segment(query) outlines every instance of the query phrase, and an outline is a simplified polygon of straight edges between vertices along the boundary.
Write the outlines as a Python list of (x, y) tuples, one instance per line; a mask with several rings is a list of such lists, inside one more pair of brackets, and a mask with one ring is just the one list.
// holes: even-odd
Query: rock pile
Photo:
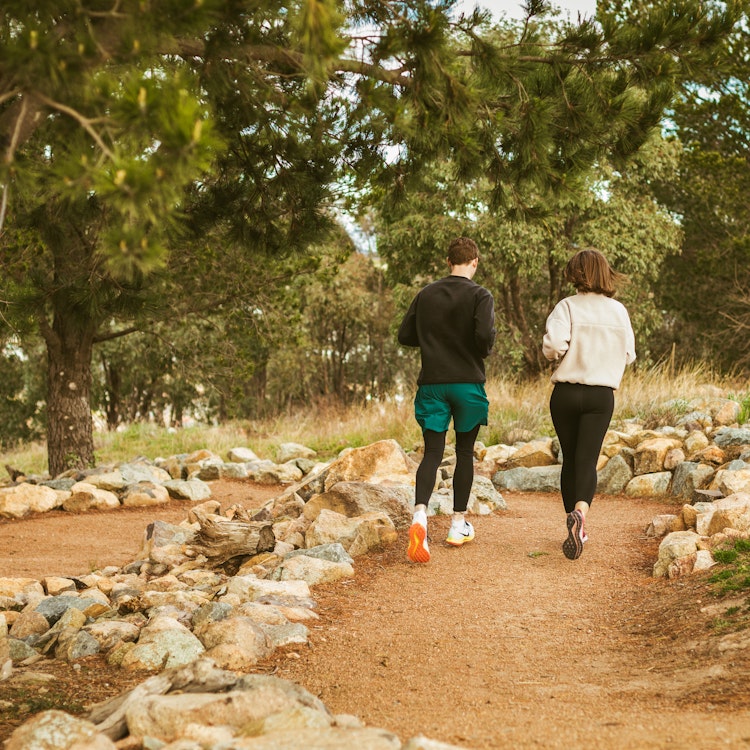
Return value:
[[(311, 586), (353, 576), (354, 557), (396, 541), (396, 529), (409, 523), (412, 511), (415, 464), (394, 441), (381, 441), (365, 448), (349, 450), (328, 465), (319, 465), (300, 482), (252, 513), (238, 506), (223, 510), (213, 499), (190, 507), (187, 519), (179, 526), (157, 521), (148, 526), (138, 559), (121, 568), (107, 568), (81, 575), (37, 579), (0, 578), (0, 677), (11, 677), (13, 665), (29, 665), (46, 656), (71, 661), (95, 654), (104, 654), (109, 663), (131, 670), (161, 671), (188, 668), (205, 658), (211, 669), (245, 673), (280, 646), (307, 643), (309, 623), (317, 619)], [(271, 747), (401, 747), (396, 738), (375, 730), (339, 725), (318, 705), (313, 714), (278, 698), (272, 705), (281, 718), (254, 717), (252, 735), (291, 728), (338, 736), (343, 729), (354, 732), (350, 744), (267, 745)], [(503, 499), (486, 477), (478, 477), (470, 502), (475, 513), (487, 513), (505, 506)], [(223, 677), (233, 683), (232, 705), (254, 700), (257, 681)], [(196, 728), (193, 745), (178, 745), (182, 749), (202, 746), (198, 737), (229, 737), (236, 730), (247, 735), (247, 715), (241, 726), (225, 727), (217, 734)], [(447, 461), (442, 484), (429, 503), (433, 513), (449, 499), (450, 465)], [(208, 704), (226, 712), (227, 696), (182, 701), (190, 712)], [(43, 714), (33, 722), (69, 722), (73, 719)], [(128, 733), (145, 731), (134, 717), (127, 717)]]
[(95, 707), (86, 718), (75, 718), (61, 711), (47, 711), (39, 714), (15, 731), (6, 745), (6, 750), (28, 750), (32, 748), (63, 750), (133, 750), (137, 748), (157, 748), (164, 750), (338, 750), (353, 748), (364, 750), (456, 750), (454, 746), (417, 736), (402, 744), (398, 737), (382, 729), (366, 727), (354, 716), (332, 714), (320, 700), (293, 683), (270, 676), (241, 674), (216, 668), (212, 660), (201, 658), (186, 666), (169, 670), (148, 679), (130, 692)]

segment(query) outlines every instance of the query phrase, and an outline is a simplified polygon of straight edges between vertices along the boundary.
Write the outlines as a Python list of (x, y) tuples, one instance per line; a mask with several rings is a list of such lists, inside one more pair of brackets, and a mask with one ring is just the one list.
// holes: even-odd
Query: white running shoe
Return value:
[(460, 546), (473, 540), (475, 536), (473, 525), (467, 521), (456, 521), (452, 522), (448, 535), (446, 539), (446, 543), (452, 546)]

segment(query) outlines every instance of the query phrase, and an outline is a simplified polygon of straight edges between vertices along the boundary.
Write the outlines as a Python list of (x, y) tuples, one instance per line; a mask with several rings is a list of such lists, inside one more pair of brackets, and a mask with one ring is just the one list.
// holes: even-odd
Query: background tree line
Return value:
[(496, 294), (500, 338), (490, 366), (493, 374), (535, 375), (545, 368), (538, 351), (544, 318), (565, 290), (560, 273), (574, 246), (599, 246), (632, 281), (622, 296), (633, 314), (642, 360), (707, 358), (723, 368), (746, 366), (750, 354), (740, 332), (750, 321), (744, 186), (746, 167), (746, 8), (742, 2), (603, 0), (594, 19), (561, 21), (539, 0), (529, 0), (524, 22), (494, 22), (485, 14), (459, 15), (452, 0), (389, 2), (370, 0), (210, 0), (190, 6), (125, 0), (114, 5), (91, 0), (7, 0), (0, 11), (0, 298), (4, 347), (0, 365), (0, 439), (4, 444), (41, 435), (47, 438), (51, 473), (93, 463), (92, 412), (110, 427), (138, 420), (228, 419), (253, 417), (327, 398), (347, 401), (385, 397), (413, 379), (415, 356), (395, 346), (394, 326), (416, 287), (444, 273), (444, 247), (457, 234), (473, 235), (483, 252), (479, 280)]

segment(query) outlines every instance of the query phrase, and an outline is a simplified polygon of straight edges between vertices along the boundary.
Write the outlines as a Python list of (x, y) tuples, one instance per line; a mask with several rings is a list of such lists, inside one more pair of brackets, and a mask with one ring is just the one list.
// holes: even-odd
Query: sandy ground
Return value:
[[(750, 748), (750, 635), (718, 636), (710, 626), (722, 606), (709, 589), (706, 575), (677, 581), (654, 580), (650, 575), (658, 544), (642, 533), (653, 516), (671, 509), (659, 501), (614, 497), (597, 498), (587, 524), (590, 539), (580, 560), (568, 561), (559, 548), (565, 536), (564, 513), (556, 495), (505, 494), (509, 510), (474, 519), (477, 540), (457, 550), (444, 544), (448, 518), (430, 519), (432, 561), (422, 566), (406, 560), (406, 532), (392, 548), (357, 560), (355, 579), (313, 589), (321, 619), (312, 627), (309, 645), (280, 651), (256, 670), (292, 680), (319, 696), (333, 712), (355, 714), (369, 725), (391, 730), (404, 740), (419, 734), (466, 748)], [(77, 515), (56, 512), (23, 520), (0, 522), (0, 576), (72, 575), (103, 565), (121, 565), (135, 558), (146, 525), (157, 518), (177, 523), (186, 516), (186, 504), (172, 503), (165, 508)], [(80, 708), (126, 689), (136, 679), (92, 656), (74, 671), (71, 665), (48, 661), (33, 668), (54, 672)], [(212, 483), (213, 493), (226, 506), (238, 502), (250, 507), (281, 491), (237, 481)], [(30, 714), (0, 710), (0, 740)], [(0, 686), (0, 699), (15, 699), (10, 686)]]

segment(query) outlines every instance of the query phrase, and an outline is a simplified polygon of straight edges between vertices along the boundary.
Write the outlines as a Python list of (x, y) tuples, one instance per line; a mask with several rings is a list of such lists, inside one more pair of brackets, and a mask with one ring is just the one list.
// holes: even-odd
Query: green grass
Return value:
[(750, 624), (750, 540), (746, 539), (735, 540), (731, 547), (714, 550), (713, 557), (721, 567), (708, 578), (713, 594), (719, 597), (723, 596), (748, 594), (743, 606), (734, 604), (728, 607), (725, 612), (711, 623), (711, 628), (717, 632), (728, 632), (746, 629)]

